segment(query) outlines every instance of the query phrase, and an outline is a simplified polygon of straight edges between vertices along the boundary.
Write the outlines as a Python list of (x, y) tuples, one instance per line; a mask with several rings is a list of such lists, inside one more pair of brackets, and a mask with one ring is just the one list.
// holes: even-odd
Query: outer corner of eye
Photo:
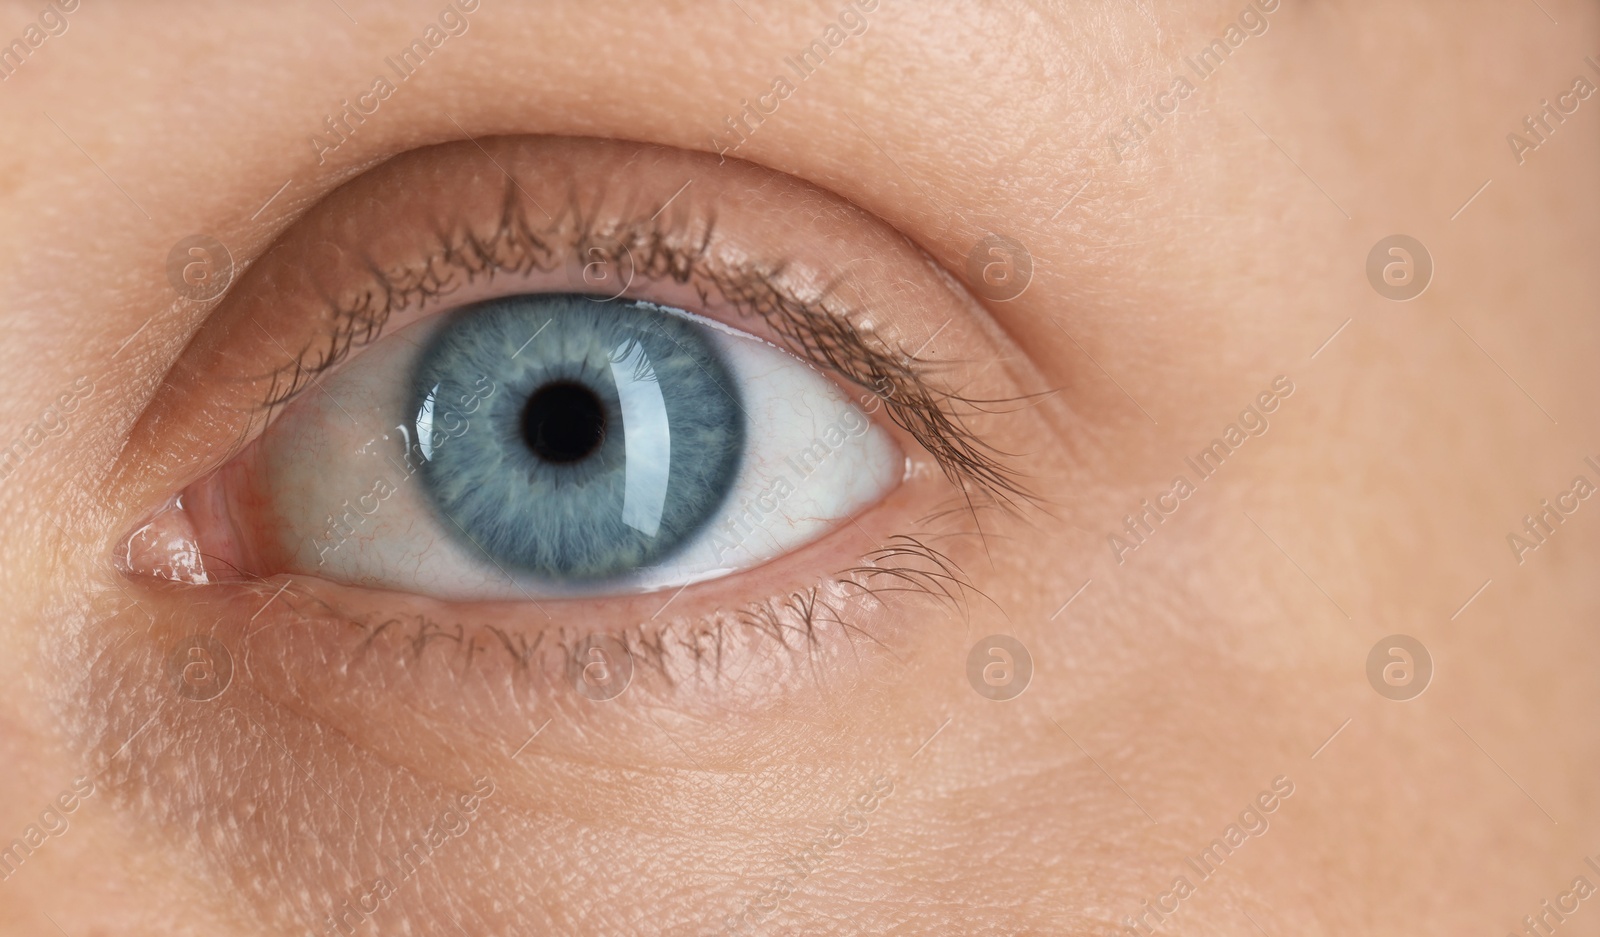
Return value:
[(194, 485), (130, 538), (129, 565), (139, 571), (191, 582), (208, 581), (202, 555), (249, 575), (300, 574), (348, 584), (466, 601), (650, 591), (711, 579), (766, 563), (810, 543), (886, 496), (902, 479), (904, 458), (888, 431), (861, 411), (837, 383), (798, 358), (759, 339), (678, 309), (632, 300), (599, 301), (569, 294), (529, 294), (473, 303), (383, 338), (294, 402), (231, 463)]

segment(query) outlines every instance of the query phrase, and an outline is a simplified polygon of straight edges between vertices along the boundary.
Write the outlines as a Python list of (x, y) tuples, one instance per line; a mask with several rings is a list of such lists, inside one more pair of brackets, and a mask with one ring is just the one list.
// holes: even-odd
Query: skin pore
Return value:
[[(0, 82), (0, 275), (4, 441), (33, 439), (0, 486), (0, 765), (0, 845), (46, 831), (0, 884), (0, 933), (245, 935), (342, 932), (331, 914), (368, 933), (726, 933), (749, 933), (1270, 934), (1582, 932), (1599, 916), (1573, 880), (1600, 885), (1597, 700), (1600, 520), (1573, 480), (1600, 481), (1597, 421), (1600, 100), (1569, 94), (1579, 74), (1600, 85), (1600, 11), (1580, 2), (1359, 4), (1319, 0), (1167, 2), (863, 4), (825, 3), (453, 3), (444, 2), (79, 5)], [(829, 281), (873, 342), (930, 364), (940, 387), (991, 406), (966, 411), (1030, 497), (976, 505), (886, 405), (868, 407), (910, 459), (906, 482), (859, 518), (774, 564), (689, 588), (650, 624), (670, 593), (553, 603), (548, 618), (516, 602), (485, 610), (285, 579), (193, 586), (119, 571), (116, 546), (164, 500), (219, 466), (253, 432), (247, 383), (290, 360), (248, 323), (281, 329), (375, 253), (399, 261), (443, 211), (515, 195), (553, 208), (576, 173), (601, 201), (663, 207), (689, 178), (682, 212), (717, 209), (720, 260), (767, 259), (799, 293)], [(734, 608), (817, 589), (839, 620), (806, 638), (730, 624), (715, 677), (640, 649)], [(629, 635), (639, 667), (628, 693), (599, 703), (573, 693), (560, 657), (519, 666), (517, 640), (572, 647), (592, 628)], [(848, 592), (836, 577), (913, 532), (961, 570), (954, 595)], [(208, 632), (232, 650), (233, 684), (213, 701), (180, 698), (165, 679), (174, 641)], [(1433, 258), (1432, 283), (1407, 303), (1384, 299), (1366, 272), (1372, 246), (1394, 233), (1418, 238)], [(168, 252), (196, 233), (225, 243), (237, 268), (225, 296), (199, 302), (174, 291)], [(1433, 664), (1427, 692), (1402, 703), (1369, 683), (1368, 653), (1396, 633), (1420, 640)], [(1033, 665), (1026, 693), (997, 703), (968, 680), (973, 645), (999, 633), (1020, 641)], [(1014, 299), (988, 295), (968, 260), (992, 233), (1026, 246), (1032, 278)], [(12, 3), (0, 18), (0, 40), (22, 35), (42, 5)], [(1210, 472), (1189, 465), (1233, 424), (1238, 441)], [(420, 66), (389, 63), (433, 26), (443, 33)], [(480, 658), (438, 632), (509, 636)], [(821, 63), (789, 64), (832, 27), (838, 40)], [(429, 846), (404, 882), (393, 860), (413, 838)], [(771, 322), (730, 312), (729, 324), (783, 343)], [(692, 302), (694, 282), (660, 282), (660, 302)], [(329, 131), (347, 100), (369, 111), (345, 133)], [(1571, 113), (1529, 126), (1546, 99)]]

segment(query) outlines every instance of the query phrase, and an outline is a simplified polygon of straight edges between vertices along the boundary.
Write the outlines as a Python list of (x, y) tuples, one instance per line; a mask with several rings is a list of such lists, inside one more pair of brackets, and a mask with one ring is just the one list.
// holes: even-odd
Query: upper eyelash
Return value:
[(790, 352), (879, 397), (891, 420), (917, 440), (974, 507), (973, 495), (1007, 507), (1034, 500), (1005, 456), (967, 426), (961, 412), (983, 412), (990, 403), (937, 388), (924, 374), (931, 364), (902, 349), (893, 354), (874, 347), (845, 311), (829, 303), (829, 288), (810, 300), (796, 295), (780, 282), (785, 265), (726, 269), (708, 259), (715, 217), (706, 218), (697, 238), (684, 238), (685, 198), (670, 218), (659, 207), (600, 229), (583, 209), (575, 187), (544, 231), (531, 224), (518, 184), (508, 174), (497, 229), (486, 240), (467, 227), (456, 233), (436, 229), (439, 248), (420, 262), (389, 271), (367, 260), (374, 283), (333, 307), (328, 331), (302, 349), (292, 362), (274, 371), (262, 408), (268, 415), (298, 397), (315, 379), (379, 337), (394, 310), (440, 298), (484, 277), (555, 270), (571, 256), (599, 256), (617, 267), (628, 257), (637, 276), (691, 286), (705, 303), (719, 296), (741, 314), (761, 317)]

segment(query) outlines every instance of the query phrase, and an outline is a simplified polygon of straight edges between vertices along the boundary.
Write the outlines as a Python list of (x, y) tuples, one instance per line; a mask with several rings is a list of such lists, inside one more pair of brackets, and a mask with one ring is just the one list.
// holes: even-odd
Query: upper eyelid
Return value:
[[(280, 234), (188, 335), (132, 429), (112, 474), (128, 491), (128, 521), (153, 511), (163, 500), (234, 459), (276, 418), (262, 399), (279, 395), (298, 378), (293, 360), (314, 346), (331, 350), (363, 333), (359, 328), (336, 340), (336, 312), (371, 294), (372, 310), (384, 309), (377, 273), (414, 270), (462, 231), (487, 239), (505, 213), (506, 167), (550, 209), (582, 194), (606, 231), (626, 220), (649, 219), (688, 176), (697, 182), (660, 216), (669, 220), (693, 204), (703, 221), (716, 207), (718, 233), (701, 266), (724, 305), (698, 309), (693, 289), (666, 282), (633, 297), (689, 309), (770, 341), (863, 392), (858, 403), (901, 432), (911, 464), (925, 451), (968, 510), (990, 506), (1012, 513), (1036, 504), (1017, 456), (1029, 442), (994, 415), (1030, 398), (1018, 382), (1036, 383), (1026, 361), (976, 302), (905, 236), (860, 208), (779, 172), (732, 160), (724, 167), (707, 154), (607, 140), (553, 137), (503, 137), (481, 142), (496, 154), (492, 162), (471, 143), (444, 144), (398, 155), (337, 187)], [(509, 275), (506, 284), (475, 285), (451, 297), (451, 306), (519, 291)], [(542, 292), (567, 282), (560, 272), (529, 275), (520, 292)], [(392, 332), (443, 309), (428, 304), (386, 322)], [(731, 317), (735, 299), (747, 316)], [(318, 386), (300, 374), (301, 389)], [(315, 352), (303, 367), (319, 366)]]
[[(752, 266), (736, 271), (714, 270), (704, 265), (715, 226), (715, 217), (706, 218), (697, 236), (685, 238), (681, 226), (661, 217), (663, 205), (646, 215), (617, 219), (602, 228), (584, 211), (575, 192), (541, 232), (530, 224), (518, 183), (508, 175), (498, 225), (491, 237), (479, 237), (468, 227), (454, 237), (439, 231), (437, 248), (423, 258), (387, 270), (369, 260), (365, 264), (374, 284), (329, 310), (330, 329), (276, 372), (291, 381), (262, 402), (266, 408), (281, 406), (303, 391), (310, 380), (339, 364), (356, 349), (379, 339), (392, 313), (419, 303), (435, 303), (479, 278), (504, 273), (549, 272), (601, 250), (604, 261), (619, 266), (626, 257), (644, 282), (669, 280), (698, 287), (702, 303), (711, 299), (705, 287), (712, 286), (741, 313), (755, 312), (749, 302), (760, 292), (785, 309), (803, 309), (816, 315), (802, 337), (819, 338), (825, 333), (862, 339), (846, 311), (829, 307), (826, 297), (802, 299), (775, 280), (781, 263), (770, 272)], [(817, 343), (803, 341), (789, 351), (864, 387), (871, 387), (813, 353)], [(894, 357), (878, 351), (872, 357), (889, 363)], [(914, 366), (914, 357), (900, 356)]]
[(606, 251), (625, 246), (646, 282), (671, 280), (695, 289), (703, 301), (720, 298), (742, 316), (758, 317), (791, 353), (878, 397), (888, 417), (927, 450), (950, 479), (974, 493), (1010, 507), (1033, 498), (1005, 457), (967, 426), (957, 408), (982, 409), (982, 403), (941, 388), (927, 375), (931, 363), (919, 358), (920, 349), (888, 351), (853, 324), (852, 312), (833, 300), (833, 290), (825, 287), (812, 297), (801, 297), (781, 281), (784, 263), (731, 268), (709, 257), (716, 217), (688, 210), (692, 204), (679, 197), (678, 211), (668, 214), (666, 205), (642, 206), (629, 216), (607, 219), (585, 214), (575, 186), (556, 213), (543, 212), (551, 223), (543, 231), (530, 221), (522, 186), (508, 173), (494, 233), (485, 239), (465, 225), (454, 235), (435, 230), (436, 246), (424, 257), (386, 269), (364, 257), (373, 284), (327, 310), (328, 328), (305, 345), (292, 361), (271, 374), (271, 386), (261, 406), (269, 413), (287, 404), (355, 350), (380, 338), (393, 312), (418, 303), (434, 304), (483, 276), (553, 271), (594, 249)]

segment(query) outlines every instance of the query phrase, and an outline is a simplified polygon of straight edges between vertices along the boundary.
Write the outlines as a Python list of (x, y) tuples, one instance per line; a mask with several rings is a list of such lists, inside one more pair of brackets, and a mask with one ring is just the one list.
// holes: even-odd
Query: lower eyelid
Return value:
[[(768, 575), (769, 585), (789, 581), (800, 584), (751, 601), (749, 584), (739, 586), (734, 604), (719, 608), (705, 595), (660, 594), (592, 609), (594, 603), (557, 600), (531, 610), (526, 603), (459, 604), (373, 594), (316, 583), (290, 583), (267, 613), (257, 618), (249, 645), (252, 658), (286, 673), (296, 659), (307, 667), (297, 680), (312, 679), (318, 668), (335, 661), (346, 675), (357, 670), (384, 681), (403, 671), (408, 681), (429, 673), (451, 685), (445, 697), (465, 683), (519, 696), (525, 705), (562, 710), (595, 701), (581, 690), (582, 647), (625, 648), (633, 671), (625, 703), (632, 706), (643, 700), (669, 701), (680, 713), (719, 706), (719, 692), (737, 687), (751, 715), (795, 693), (816, 690), (818, 660), (836, 659), (847, 650), (861, 667), (864, 644), (908, 642), (914, 634), (891, 621), (904, 611), (932, 602), (947, 614), (967, 599), (959, 562), (915, 537), (889, 537), (890, 546), (824, 580), (789, 579), (795, 572)], [(270, 583), (239, 593), (238, 605), (255, 609), (279, 589)], [(753, 685), (740, 678), (751, 667), (766, 675)], [(852, 550), (835, 546), (816, 551), (841, 558)], [(791, 567), (814, 565), (820, 557), (800, 557)], [(834, 673), (828, 680), (851, 679), (851, 673)], [(860, 548), (865, 537), (855, 536), (850, 547)], [(622, 629), (606, 622), (633, 622)]]
[[(207, 588), (138, 588), (134, 594), (155, 619), (132, 607), (83, 637), (95, 653), (74, 696), (87, 715), (88, 760), (109, 801), (175, 838), (156, 842), (230, 882), (245, 906), (316, 926), (341, 896), (352, 856), (358, 873), (387, 868), (400, 837), (422, 832), (459, 793), (491, 777), (495, 792), (482, 818), (535, 860), (558, 856), (568, 845), (540, 835), (607, 803), (609, 821), (630, 830), (660, 822), (662, 804), (650, 792), (671, 796), (688, 778), (757, 773), (768, 759), (803, 763), (818, 756), (813, 733), (774, 732), (774, 713), (800, 698), (807, 713), (825, 712), (828, 697), (848, 682), (862, 686), (851, 705), (877, 706), (908, 637), (929, 619), (927, 600), (892, 592), (837, 615), (848, 628), (812, 611), (823, 630), (817, 646), (809, 645), (804, 616), (786, 613), (752, 622), (736, 635), (698, 645), (704, 677), (665, 681), (651, 645), (668, 647), (703, 621), (698, 611), (649, 635), (633, 625), (626, 631), (638, 657), (629, 688), (612, 699), (577, 694), (560, 632), (525, 620), (503, 623), (508, 644), (536, 655), (525, 669), (493, 634), (494, 647), (454, 639), (456, 616), (379, 610), (357, 592), (283, 581)], [(196, 634), (207, 638), (196, 683), (175, 662)], [(357, 625), (379, 616), (407, 620), (377, 636)], [(225, 660), (229, 677), (216, 696), (206, 681)], [(694, 652), (683, 648), (673, 658), (693, 670)], [(310, 889), (290, 896), (272, 893), (302, 882)], [(295, 869), (273, 866), (288, 856)]]

